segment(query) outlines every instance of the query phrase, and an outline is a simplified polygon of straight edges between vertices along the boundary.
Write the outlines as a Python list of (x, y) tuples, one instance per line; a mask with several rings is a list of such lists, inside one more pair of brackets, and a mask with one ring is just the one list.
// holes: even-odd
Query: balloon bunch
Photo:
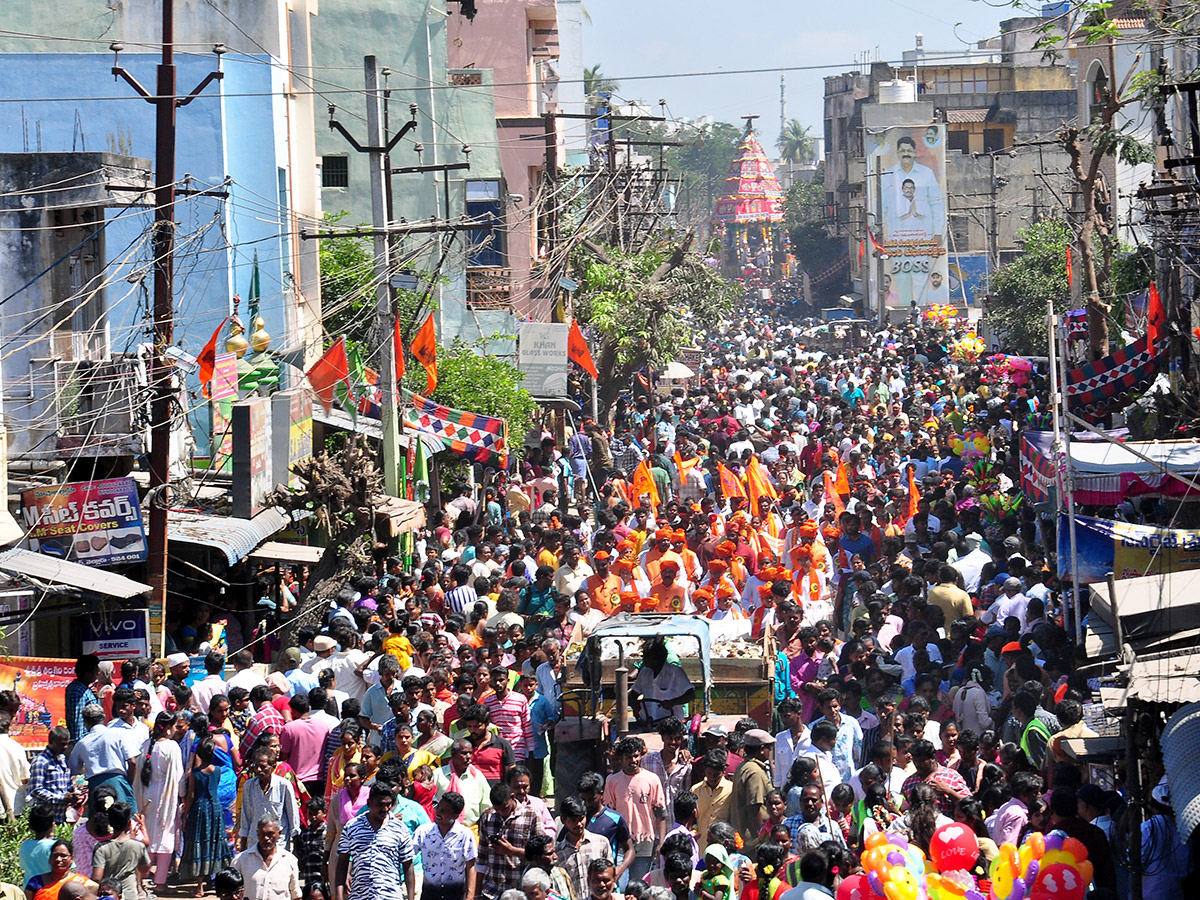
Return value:
[(985, 350), (984, 342), (973, 332), (969, 332), (951, 345), (950, 350), (952, 358), (958, 361), (974, 362), (979, 359)]
[(924, 315), (925, 319), (944, 324), (948, 324), (958, 316), (958, 309), (952, 304), (934, 304), (924, 310)]
[(1093, 864), (1088, 860), (1086, 846), (1078, 839), (1053, 832), (1047, 836), (1037, 833), (1031, 834), (1018, 850), (1012, 843), (1003, 843), (991, 867), (992, 886), (990, 896), (994, 900), (1083, 900), (1093, 876)]
[(938, 828), (930, 843), (930, 859), (902, 835), (879, 832), (868, 837), (860, 862), (866, 872), (849, 876), (840, 883), (836, 900), (1026, 900), (1083, 900), (1094, 873), (1083, 843), (1060, 833), (1030, 835), (1019, 849), (1010, 843), (1002, 845), (990, 869), (991, 882), (978, 883), (972, 873), (979, 858), (979, 843), (973, 831), (963, 824), (951, 823)]
[(985, 433), (977, 431), (966, 432), (962, 437), (955, 435), (950, 441), (951, 449), (961, 458), (965, 460), (975, 460), (983, 458), (989, 453), (991, 448), (990, 441)]

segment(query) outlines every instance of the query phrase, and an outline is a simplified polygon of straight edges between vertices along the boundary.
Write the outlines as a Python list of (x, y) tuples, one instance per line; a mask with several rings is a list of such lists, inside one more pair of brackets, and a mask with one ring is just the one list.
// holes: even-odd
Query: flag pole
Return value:
[[(1076, 644), (1082, 647), (1083, 639), (1081, 605), (1082, 601), (1078, 577), (1078, 553), (1074, 497), (1074, 481), (1069, 431), (1065, 439), (1062, 434), (1061, 417), (1065, 411), (1063, 389), (1065, 381), (1065, 348), (1059, 348), (1059, 318), (1051, 306), (1047, 316), (1052, 401), (1051, 406), (1055, 447), (1063, 454), (1066, 469), (1062, 484), (1066, 498), (1070, 551), (1070, 567), (1072, 587), (1072, 604)], [(1060, 510), (1063, 505), (1061, 496), (1057, 504)], [(1059, 465), (1058, 456), (1056, 452), (1055, 467)]]

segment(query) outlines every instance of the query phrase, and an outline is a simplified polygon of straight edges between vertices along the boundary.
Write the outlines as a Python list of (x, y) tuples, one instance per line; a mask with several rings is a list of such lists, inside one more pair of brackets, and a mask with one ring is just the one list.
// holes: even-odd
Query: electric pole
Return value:
[(162, 0), (162, 48), (155, 93), (151, 94), (129, 73), (119, 65), (116, 57), (122, 48), (120, 44), (109, 45), (115, 54), (112, 75), (125, 79), (143, 99), (156, 107), (155, 213), (152, 238), (154, 258), (153, 343), (149, 375), (151, 390), (151, 439), (149, 493), (149, 556), (148, 577), (151, 587), (151, 603), (158, 606), (165, 620), (168, 535), (169, 483), (174, 367), (165, 354), (173, 343), (173, 272), (175, 237), (174, 209), (176, 190), (176, 109), (193, 101), (213, 80), (221, 80), (220, 59), (225, 50), (223, 44), (213, 47), (218, 59), (218, 69), (208, 74), (185, 98), (177, 97), (177, 71), (174, 62), (174, 0)]

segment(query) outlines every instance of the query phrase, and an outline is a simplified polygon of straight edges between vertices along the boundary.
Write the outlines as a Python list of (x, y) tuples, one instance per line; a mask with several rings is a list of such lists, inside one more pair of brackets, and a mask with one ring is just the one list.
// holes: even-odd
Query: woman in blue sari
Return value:
[(237, 738), (233, 734), (229, 718), (230, 704), (226, 695), (218, 694), (213, 697), (209, 705), (209, 731), (214, 743), (214, 759), (221, 767), (220, 774), (219, 797), (223, 809), (225, 826), (232, 841), (234, 833), (237, 798), (237, 774), (241, 767)]

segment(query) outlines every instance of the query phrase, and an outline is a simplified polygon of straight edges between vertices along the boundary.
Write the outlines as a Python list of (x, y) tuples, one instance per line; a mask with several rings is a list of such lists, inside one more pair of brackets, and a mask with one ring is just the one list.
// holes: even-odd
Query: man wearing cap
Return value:
[(288, 696), (293, 697), (299, 694), (306, 694), (311, 689), (320, 686), (318, 677), (302, 670), (301, 665), (301, 656), (299, 648), (290, 647), (282, 651), (278, 666), (289, 686)]
[(639, 556), (639, 562), (652, 584), (659, 579), (659, 567), (663, 558), (674, 556), (671, 549), (672, 530), (665, 526), (654, 532), (652, 544), (648, 543)]
[(775, 748), (775, 739), (770, 733), (762, 729), (750, 729), (745, 736), (745, 758), (734, 774), (730, 806), (730, 822), (741, 835), (748, 851), (755, 849), (760, 843), (759, 832), (769, 817), (766, 798), (773, 788), (768, 761)]
[(1003, 582), (1002, 593), (980, 617), (985, 624), (997, 623), (1003, 625), (1008, 616), (1015, 616), (1020, 622), (1020, 627), (1022, 634), (1027, 628), (1027, 610), (1029, 601), (1022, 591), (1022, 583), (1020, 579), (1013, 577), (1009, 577)]
[(611, 554), (605, 550), (597, 550), (593, 556), (593, 573), (585, 579), (583, 586), (591, 598), (593, 606), (607, 615), (612, 614), (616, 607), (622, 586), (621, 578), (613, 573), (610, 568)]
[(168, 676), (164, 684), (168, 686), (172, 692), (179, 687), (184, 686), (190, 671), (190, 660), (186, 653), (176, 652), (167, 656), (166, 663), (168, 671)]
[(337, 647), (337, 641), (329, 635), (319, 634), (313, 640), (312, 645), (314, 652), (314, 657), (303, 663), (301, 667), (304, 672), (318, 679), (321, 672), (331, 667), (330, 659)]

